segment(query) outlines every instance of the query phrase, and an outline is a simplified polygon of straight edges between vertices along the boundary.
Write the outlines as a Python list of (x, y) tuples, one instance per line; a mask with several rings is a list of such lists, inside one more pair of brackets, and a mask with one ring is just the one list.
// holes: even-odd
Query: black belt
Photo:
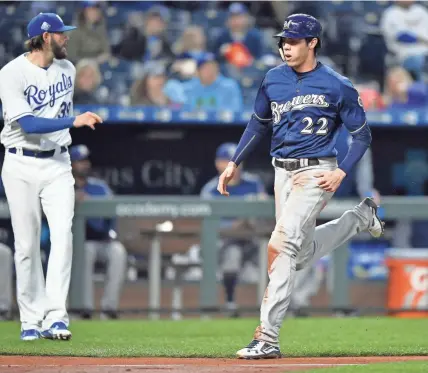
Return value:
[[(42, 158), (49, 158), (55, 155), (55, 148), (54, 150), (44, 151), (35, 151), (23, 148), (21, 149), (14, 148), (10, 148), (9, 147), (8, 152), (15, 154), (17, 154), (19, 150), (22, 151), (22, 155), (31, 157)], [(63, 153), (67, 151), (69, 149), (65, 146), (62, 146), (60, 150), (62, 150), (59, 152)]]
[(283, 168), (287, 171), (293, 171), (297, 170), (301, 168), (318, 165), (320, 164), (319, 160), (316, 158), (295, 159), (283, 160), (279, 160), (275, 158), (274, 160), (274, 164), (276, 167)]

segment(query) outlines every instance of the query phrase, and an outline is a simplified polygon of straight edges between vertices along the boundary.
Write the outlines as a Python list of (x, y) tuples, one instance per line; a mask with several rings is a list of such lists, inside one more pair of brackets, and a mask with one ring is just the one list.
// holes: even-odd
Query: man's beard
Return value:
[(55, 59), (63, 59), (67, 57), (67, 53), (65, 48), (61, 47), (60, 45), (56, 43), (54, 39), (51, 39), (51, 48)]
[(91, 171), (89, 168), (88, 169), (84, 169), (78, 170), (75, 169), (72, 171), (74, 176), (77, 177), (82, 178), (86, 178), (90, 175)]

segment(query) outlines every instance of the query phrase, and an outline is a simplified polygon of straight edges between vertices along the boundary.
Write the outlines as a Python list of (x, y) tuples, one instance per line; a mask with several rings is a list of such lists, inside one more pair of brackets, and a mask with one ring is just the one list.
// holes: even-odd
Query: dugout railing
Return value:
[[(84, 285), (81, 269), (85, 260), (84, 242), (85, 238), (85, 219), (92, 217), (162, 218), (168, 219), (187, 218), (197, 218), (202, 220), (200, 235), (202, 255), (202, 279), (200, 283), (199, 311), (202, 315), (219, 311), (217, 300), (217, 246), (221, 218), (226, 217), (259, 218), (272, 218), (274, 214), (274, 199), (259, 201), (245, 201), (234, 197), (208, 201), (195, 197), (169, 196), (162, 197), (154, 196), (121, 196), (106, 200), (85, 200), (76, 206), (73, 229), (74, 239), (73, 265), (69, 298), (69, 310), (83, 310), (81, 290)], [(386, 220), (406, 219), (421, 220), (428, 220), (428, 197), (382, 197), (382, 203)], [(332, 272), (334, 279), (330, 309), (349, 309), (349, 280), (347, 272), (348, 250), (337, 249), (332, 254)], [(159, 241), (154, 233), (149, 258), (149, 310), (151, 315), (156, 317), (160, 309), (160, 293), (162, 284), (161, 273), (161, 257)], [(354, 207), (360, 201), (352, 199), (338, 200), (333, 199), (321, 213), (321, 218), (328, 220), (337, 218), (345, 211)], [(261, 299), (267, 283), (266, 270), (267, 266), (266, 239), (260, 239), (260, 270), (258, 290), (258, 299)], [(3, 199), (0, 203), (0, 218), (6, 219), (10, 217), (7, 202)]]

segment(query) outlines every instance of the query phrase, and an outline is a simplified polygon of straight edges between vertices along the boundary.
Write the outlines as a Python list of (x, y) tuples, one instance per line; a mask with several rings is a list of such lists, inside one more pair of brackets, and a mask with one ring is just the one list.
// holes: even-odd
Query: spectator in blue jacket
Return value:
[(229, 6), (227, 26), (218, 37), (215, 43), (215, 51), (218, 57), (224, 56), (225, 48), (232, 43), (237, 42), (242, 44), (246, 47), (253, 58), (257, 59), (261, 57), (263, 53), (263, 45), (261, 33), (255, 28), (251, 26), (251, 20), (247, 8), (242, 3), (233, 3)]
[[(102, 318), (118, 318), (117, 313), (120, 295), (126, 275), (127, 267), (127, 253), (122, 243), (117, 239), (117, 235), (115, 231), (115, 219), (95, 218), (87, 219), (86, 232), (85, 254), (86, 256), (85, 265), (82, 269), (85, 282), (85, 286), (81, 290), (83, 295), (85, 310), (82, 315), (83, 318), (91, 318), (94, 308), (93, 279), (92, 279), (96, 261), (105, 263), (107, 267), (106, 280), (104, 295), (101, 301)], [(91, 164), (88, 158), (89, 154), (88, 148), (84, 145), (78, 145), (70, 148), (70, 153), (72, 164), (72, 169), (75, 180), (76, 201), (78, 202), (91, 198), (106, 199), (114, 195), (104, 180), (99, 179), (89, 176), (91, 171)]]
[(243, 99), (241, 90), (237, 82), (230, 78), (223, 76), (219, 71), (219, 65), (212, 53), (206, 53), (197, 61), (198, 76), (188, 81), (183, 83), (184, 93), (186, 97), (186, 102), (185, 106), (191, 110), (224, 110), (239, 111), (243, 109)]

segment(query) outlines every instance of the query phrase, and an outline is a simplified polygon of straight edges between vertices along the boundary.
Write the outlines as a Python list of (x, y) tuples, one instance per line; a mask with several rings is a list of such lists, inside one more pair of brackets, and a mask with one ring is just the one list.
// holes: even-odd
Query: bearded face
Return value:
[(67, 57), (67, 52), (66, 48), (68, 40), (68, 37), (63, 33), (53, 33), (52, 35), (51, 33), (50, 46), (51, 49), (55, 59), (63, 59)]

